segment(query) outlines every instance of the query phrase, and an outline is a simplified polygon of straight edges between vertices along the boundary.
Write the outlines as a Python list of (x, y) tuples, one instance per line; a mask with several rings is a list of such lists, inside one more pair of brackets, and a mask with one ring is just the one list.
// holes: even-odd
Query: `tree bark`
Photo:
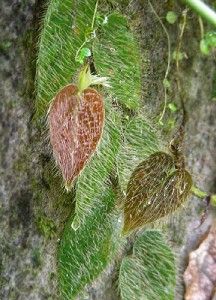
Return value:
[[(35, 95), (34, 88), (35, 63), (37, 54), (35, 49), (44, 3), (36, 1), (1, 0), (0, 32), (2, 40), (0, 45), (1, 55), (1, 72), (0, 88), (1, 94), (0, 117), (0, 232), (1, 239), (0, 251), (0, 298), (4, 300), (9, 299), (53, 299), (59, 299), (57, 286), (56, 271), (56, 251), (58, 244), (59, 235), (66, 219), (72, 209), (72, 199), (68, 198), (66, 202), (59, 196), (56, 204), (56, 191), (52, 190), (50, 182), (44, 181), (44, 173), (49, 172), (51, 155), (46, 142), (46, 128), (42, 132), (33, 120)], [(189, 116), (186, 132), (185, 153), (188, 168), (192, 173), (195, 183), (209, 193), (215, 192), (216, 156), (216, 106), (212, 99), (212, 92), (215, 73), (215, 61), (211, 56), (207, 57), (202, 56), (199, 49), (200, 33), (199, 24), (197, 16), (189, 11), (187, 24), (182, 44), (182, 51), (186, 53), (187, 58), (180, 61), (180, 76), (182, 89), (184, 90), (186, 106)], [(150, 118), (161, 112), (164, 99), (163, 81), (167, 63), (167, 40), (166, 35), (158, 20), (147, 1), (134, 1), (130, 11), (134, 11), (135, 17), (134, 28), (139, 37), (139, 41), (146, 60), (144, 65), (149, 67), (143, 71), (143, 103), (146, 108), (146, 114)], [(199, 236), (200, 211), (204, 205), (196, 198), (192, 196), (181, 212), (170, 219), (168, 223), (168, 237), (179, 257), (180, 270), (176, 295), (177, 300), (183, 299), (184, 291), (182, 275), (185, 268), (189, 252), (195, 248), (194, 236)], [(115, 276), (116, 268), (114, 264), (104, 272), (101, 278), (86, 289), (87, 299), (117, 299)], [(170, 36), (172, 51), (176, 48), (179, 31), (179, 21), (173, 25), (166, 23), (165, 17), (168, 10), (176, 10), (180, 16), (184, 6), (173, 1), (163, 1), (159, 2), (155, 0), (151, 2), (161, 19), (165, 23)], [(176, 88), (176, 72), (175, 63), (172, 59), (169, 79), (172, 85), (171, 96), (179, 102), (178, 92)], [(164, 132), (164, 146), (168, 145), (171, 133)]]

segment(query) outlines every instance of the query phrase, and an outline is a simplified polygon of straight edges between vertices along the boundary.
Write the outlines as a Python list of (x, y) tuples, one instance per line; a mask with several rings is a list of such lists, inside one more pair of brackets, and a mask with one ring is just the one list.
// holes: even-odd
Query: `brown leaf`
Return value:
[(153, 222), (175, 211), (186, 199), (190, 191), (192, 184), (192, 180), (190, 175), (185, 169), (174, 171), (174, 162), (172, 156), (163, 152), (159, 152), (152, 155), (146, 160), (141, 163), (135, 170), (130, 178), (127, 190), (126, 199), (124, 205), (124, 224), (123, 233), (126, 233), (132, 230), (139, 228), (148, 223)]
[(216, 222), (214, 222), (206, 238), (202, 242), (196, 250), (191, 252), (189, 256), (189, 263), (187, 268), (184, 274), (184, 280), (186, 288), (185, 299), (188, 300), (213, 300), (215, 296), (216, 286)]
[(74, 180), (80, 173), (95, 150), (101, 137), (104, 123), (104, 108), (102, 96), (94, 89), (88, 88), (79, 94), (76, 85), (70, 84), (60, 90), (52, 102), (51, 105), (48, 116), (49, 127), (50, 131), (50, 140), (53, 150), (54, 156), (61, 170), (65, 183), (66, 188), (69, 190)]

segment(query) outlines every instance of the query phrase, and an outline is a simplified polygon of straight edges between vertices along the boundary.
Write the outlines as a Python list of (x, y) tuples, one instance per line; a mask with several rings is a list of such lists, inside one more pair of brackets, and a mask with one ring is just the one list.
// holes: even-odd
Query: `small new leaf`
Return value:
[(212, 50), (216, 48), (216, 32), (208, 32), (200, 42), (200, 49), (201, 53), (205, 55), (209, 55)]
[(170, 89), (171, 85), (169, 80), (165, 79), (164, 78), (163, 83), (164, 87), (168, 89)]
[(169, 11), (166, 16), (166, 21), (171, 24), (174, 24), (176, 22), (177, 18), (177, 16), (175, 12), (171, 11)]
[(172, 55), (173, 59), (177, 61), (177, 60), (180, 61), (185, 58), (187, 57), (185, 53), (184, 52), (180, 52), (174, 51)]
[(176, 112), (177, 111), (177, 107), (175, 103), (172, 102), (168, 104), (169, 109), (173, 112)]
[(85, 47), (81, 49), (78, 55), (75, 59), (75, 60), (81, 64), (83, 64), (85, 60), (86, 57), (90, 57), (91, 55), (91, 50), (89, 48), (85, 48)]

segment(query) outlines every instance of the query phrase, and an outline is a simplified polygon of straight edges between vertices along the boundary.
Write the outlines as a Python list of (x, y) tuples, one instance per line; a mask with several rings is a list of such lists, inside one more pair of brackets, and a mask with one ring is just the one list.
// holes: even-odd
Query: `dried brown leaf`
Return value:
[(216, 222), (214, 222), (206, 238), (204, 239), (196, 250), (191, 252), (189, 256), (189, 263), (187, 268), (184, 274), (184, 280), (186, 288), (185, 297), (186, 300), (213, 300), (215, 296), (216, 286)]

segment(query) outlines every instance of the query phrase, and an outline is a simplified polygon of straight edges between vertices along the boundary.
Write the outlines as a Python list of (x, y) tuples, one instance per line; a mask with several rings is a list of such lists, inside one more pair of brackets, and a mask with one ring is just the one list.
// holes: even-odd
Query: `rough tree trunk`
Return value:
[[(32, 120), (32, 116), (34, 112), (34, 99), (35, 45), (39, 21), (39, 17), (42, 13), (41, 1), (1, 0), (0, 30), (1, 40), (0, 49), (1, 53), (1, 72), (0, 89), (1, 93), (0, 108), (0, 234), (1, 238), (0, 251), (0, 298), (4, 300), (9, 299), (42, 299), (58, 299), (56, 275), (56, 262), (55, 258), (58, 241), (58, 234), (62, 227), (62, 221), (71, 209), (71, 198), (60, 213), (53, 203), (49, 182), (44, 181), (43, 176), (49, 162), (50, 156), (44, 141), (46, 133), (40, 131)], [(216, 170), (216, 106), (212, 99), (212, 87), (215, 65), (210, 57), (202, 57), (199, 50), (199, 44), (200, 36), (198, 18), (194, 15), (189, 13), (189, 19), (184, 36), (183, 49), (189, 57), (181, 62), (181, 76), (189, 118), (187, 128), (186, 149), (185, 153), (188, 166), (192, 172), (195, 182), (206, 191), (215, 192)], [(163, 87), (162, 83), (167, 61), (167, 40), (165, 34), (147, 1), (136, 1), (134, 7), (138, 15), (136, 29), (139, 35), (142, 48), (146, 53), (149, 67), (143, 79), (143, 100), (151, 116), (160, 111), (163, 101)], [(181, 277), (189, 251), (194, 247), (193, 239), (197, 232), (196, 228), (199, 224), (201, 203), (196, 199), (192, 197), (181, 214), (171, 220), (169, 224), (169, 232), (170, 240), (180, 256), (180, 273), (176, 299), (183, 299), (183, 287), (181, 283)], [(116, 285), (114, 281), (113, 266), (103, 276), (103, 280), (97, 282), (88, 289), (89, 299), (118, 299), (112, 287)], [(176, 4), (172, 1), (152, 1), (159, 15), (164, 17), (167, 11), (174, 9), (180, 12), (184, 7)], [(178, 25), (167, 24), (173, 49), (176, 45)], [(175, 67), (173, 62), (171, 73), (173, 83), (175, 80)], [(173, 91), (174, 96), (178, 91)]]

